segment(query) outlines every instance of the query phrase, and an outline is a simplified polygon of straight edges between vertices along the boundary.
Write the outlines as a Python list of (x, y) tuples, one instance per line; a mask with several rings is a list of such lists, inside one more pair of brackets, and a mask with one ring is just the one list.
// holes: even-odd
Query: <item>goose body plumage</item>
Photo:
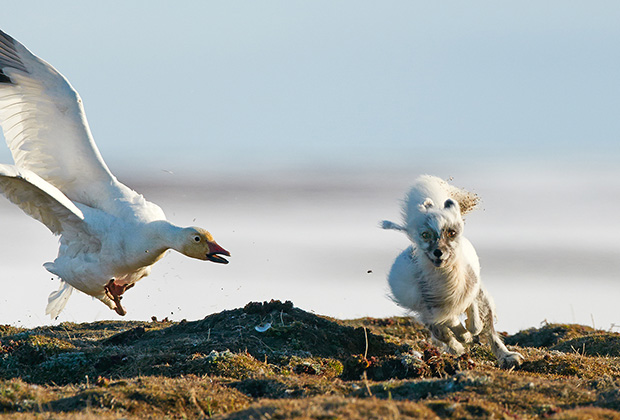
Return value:
[(50, 65), (33, 54), (15, 39), (0, 30), (0, 124), (15, 165), (0, 164), (0, 192), (29, 215), (47, 226), (53, 234), (61, 236), (59, 251), (56, 260), (44, 264), (46, 269), (61, 279), (61, 287), (50, 295), (46, 312), (54, 319), (63, 309), (74, 288), (98, 299), (120, 314), (126, 314), (120, 303), (122, 293), (150, 272), (152, 265), (161, 258), (168, 249), (174, 249), (190, 257), (222, 263), (229, 262), (221, 256), (231, 255), (216, 243), (208, 231), (195, 227), (183, 228), (168, 222), (162, 209), (116, 179), (105, 163), (93, 139), (86, 118), (81, 98), (65, 78)]

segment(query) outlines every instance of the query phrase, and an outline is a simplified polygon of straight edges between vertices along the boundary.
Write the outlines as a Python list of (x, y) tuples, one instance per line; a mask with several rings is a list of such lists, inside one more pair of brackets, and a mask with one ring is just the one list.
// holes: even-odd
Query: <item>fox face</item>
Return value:
[(420, 207), (421, 214), (416, 218), (415, 231), (408, 234), (412, 240), (430, 261), (434, 266), (438, 268), (450, 265), (455, 259), (460, 237), (463, 230), (463, 222), (458, 205), (455, 201), (448, 199), (441, 207), (436, 205), (430, 200), (426, 200)]

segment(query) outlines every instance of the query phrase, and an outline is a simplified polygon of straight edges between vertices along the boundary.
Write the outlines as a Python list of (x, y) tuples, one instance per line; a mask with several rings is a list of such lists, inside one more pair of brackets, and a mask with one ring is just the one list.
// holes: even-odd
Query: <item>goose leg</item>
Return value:
[(134, 284), (119, 285), (115, 283), (115, 279), (111, 279), (105, 287), (106, 294), (109, 298), (113, 300), (116, 306), (115, 310), (118, 314), (122, 316), (126, 315), (126, 310), (122, 307), (121, 303), (122, 295), (125, 291), (131, 288)]

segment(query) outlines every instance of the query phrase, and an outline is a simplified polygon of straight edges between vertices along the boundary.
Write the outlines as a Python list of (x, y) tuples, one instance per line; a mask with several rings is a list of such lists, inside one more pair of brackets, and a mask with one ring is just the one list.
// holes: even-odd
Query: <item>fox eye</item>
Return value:
[(448, 238), (453, 239), (457, 236), (457, 232), (455, 230), (451, 229), (447, 231), (447, 234)]
[(425, 231), (426, 232), (422, 232), (420, 236), (425, 241), (427, 241), (431, 239), (431, 234), (429, 232)]
[(197, 235), (193, 237), (193, 240), (197, 243), (201, 241), (201, 240), (200, 236), (197, 236)]

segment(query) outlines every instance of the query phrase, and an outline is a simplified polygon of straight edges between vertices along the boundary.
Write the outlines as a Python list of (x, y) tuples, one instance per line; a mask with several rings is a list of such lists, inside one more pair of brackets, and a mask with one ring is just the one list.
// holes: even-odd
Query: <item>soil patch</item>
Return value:
[(63, 323), (57, 326), (26, 329), (0, 325), (0, 411), (14, 418), (160, 418), (296, 418), (320, 419), (333, 418), (418, 418), (422, 417), (461, 418), (501, 417), (616, 418), (620, 407), (620, 335), (576, 325), (545, 325), (505, 337), (508, 344), (526, 356), (522, 366), (510, 371), (500, 370), (487, 346), (469, 345), (467, 354), (456, 358), (431, 345), (425, 328), (410, 318), (339, 320), (302, 311), (290, 302), (252, 302), (244, 307), (211, 315), (199, 321), (101, 322), (86, 324)]

